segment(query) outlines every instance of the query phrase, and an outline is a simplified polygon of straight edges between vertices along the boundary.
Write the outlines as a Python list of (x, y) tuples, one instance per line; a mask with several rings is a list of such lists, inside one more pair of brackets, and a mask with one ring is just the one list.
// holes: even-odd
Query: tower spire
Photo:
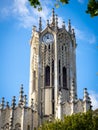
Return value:
[(83, 97), (84, 101), (90, 101), (89, 95), (87, 91), (87, 88), (84, 88), (84, 99)]
[(73, 37), (75, 37), (75, 33), (73, 28), (72, 31)]
[(42, 21), (40, 16), (39, 21), (39, 32), (42, 31)]
[(6, 108), (9, 108), (9, 102), (6, 102)]
[(47, 20), (47, 26), (49, 26), (49, 20)]
[(53, 7), (52, 12), (52, 25), (55, 25), (55, 12)]
[(20, 93), (19, 101), (19, 105), (23, 105), (23, 96), (24, 98), (23, 93), (24, 93), (23, 88), (23, 84), (21, 84)]
[(5, 99), (6, 98), (2, 97), (1, 108), (2, 109), (4, 109), (5, 103)]
[(68, 32), (71, 33), (71, 22), (69, 18), (68, 25)]
[(58, 15), (55, 15), (55, 26), (57, 29), (58, 25)]
[(12, 103), (12, 109), (14, 109), (16, 104), (16, 99), (15, 98), (17, 97), (13, 96)]
[(63, 21), (62, 26), (63, 29), (65, 29), (65, 21)]
[(24, 95), (24, 99), (22, 100), (24, 100), (23, 105), (25, 108), (27, 104), (27, 95)]

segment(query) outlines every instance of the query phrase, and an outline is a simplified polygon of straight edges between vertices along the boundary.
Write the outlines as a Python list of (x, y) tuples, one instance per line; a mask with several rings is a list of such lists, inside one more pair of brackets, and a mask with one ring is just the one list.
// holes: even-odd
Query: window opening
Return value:
[(48, 65), (45, 69), (45, 85), (48, 86), (50, 85), (50, 67)]
[(63, 67), (63, 88), (66, 89), (67, 89), (67, 71), (65, 67)]

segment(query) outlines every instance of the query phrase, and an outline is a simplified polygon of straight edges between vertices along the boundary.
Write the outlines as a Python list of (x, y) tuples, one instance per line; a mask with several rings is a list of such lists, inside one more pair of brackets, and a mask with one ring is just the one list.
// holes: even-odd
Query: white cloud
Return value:
[[(45, 0), (41, 0), (42, 8), (43, 8), (41, 12), (40, 12), (36, 9), (33, 8), (28, 1), (29, 0), (13, 0), (12, 5), (11, 3), (10, 7), (8, 6), (3, 8), (0, 14), (5, 17), (7, 16), (11, 16), (15, 17), (18, 21), (18, 24), (23, 27), (26, 28), (30, 27), (31, 29), (32, 25), (37, 25), (38, 23), (38, 17), (42, 17), (42, 26), (44, 27), (46, 24), (46, 20), (49, 19), (50, 19), (51, 8), (53, 4), (52, 0), (51, 0), (48, 2)], [(76, 38), (80, 40), (84, 41), (88, 43), (94, 43), (96, 42), (96, 38), (95, 35), (85, 31), (79, 29), (75, 27), (72, 28), (75, 28)], [(58, 21), (59, 21), (58, 23), (61, 28), (63, 20), (62, 18), (63, 17), (58, 17)], [(82, 1), (84, 0), (80, 0)]]
[(63, 21), (64, 21), (62, 17), (58, 17), (58, 26), (61, 27), (62, 27), (62, 25)]
[(2, 7), (2, 11), (0, 11), (0, 13), (3, 17), (3, 15), (6, 16), (6, 15), (8, 16), (12, 16), (16, 18), (20, 22), (20, 26), (26, 27), (24, 28), (31, 27), (33, 25), (38, 23), (38, 16), (42, 17), (42, 18), (44, 22), (44, 24), (49, 17), (49, 13), (51, 8), (52, 3), (51, 0), (50, 1), (50, 2), (46, 2), (46, 0), (41, 1), (42, 6), (43, 10), (40, 12), (36, 9), (33, 8), (28, 1), (29, 0), (13, 0), (12, 4), (9, 6), (11, 7), (7, 6), (3, 8)]
[(43, 5), (43, 7), (42, 11), (39, 12), (36, 8), (36, 10), (33, 9), (33, 13), (37, 16), (42, 17), (43, 20), (45, 21), (50, 18), (49, 17), (50, 8), (46, 8), (48, 7), (45, 5)]
[(90, 91), (90, 97), (92, 102), (93, 110), (97, 109), (98, 107), (98, 93), (94, 92), (95, 91)]
[(81, 40), (87, 43), (93, 44), (96, 43), (96, 36), (93, 34), (89, 32), (88, 33), (85, 29), (84, 31), (79, 29), (75, 27), (72, 27), (75, 29), (76, 37), (78, 40)]
[(26, 5), (27, 4), (27, 0), (14, 0), (13, 7), (13, 9), (14, 13), (18, 13), (22, 16), (23, 15), (25, 15), (29, 13), (29, 11)]

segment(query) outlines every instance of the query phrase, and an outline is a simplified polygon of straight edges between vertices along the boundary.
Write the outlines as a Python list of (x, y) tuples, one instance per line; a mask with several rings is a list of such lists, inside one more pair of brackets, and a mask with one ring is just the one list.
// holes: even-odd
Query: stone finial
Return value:
[(49, 26), (49, 20), (47, 20), (47, 26)]
[(25, 108), (27, 104), (27, 95), (24, 95), (24, 99), (23, 104)]
[(34, 99), (31, 99), (31, 107), (33, 111), (34, 109)]
[(39, 32), (43, 31), (42, 30), (42, 21), (40, 16), (39, 21)]
[(58, 25), (58, 15), (56, 15), (55, 18), (55, 26), (57, 29)]
[(12, 109), (14, 109), (16, 105), (16, 98), (17, 97), (13, 96), (12, 103), (11, 107), (12, 105)]
[(33, 26), (33, 29), (32, 29), (34, 33), (36, 30), (36, 26)]
[(9, 108), (9, 102), (6, 102), (6, 108)]
[(87, 91), (87, 88), (84, 88), (84, 95), (83, 99), (84, 101), (88, 101), (89, 97), (89, 95)]
[(24, 93), (23, 88), (23, 84), (21, 84), (20, 92), (19, 101), (19, 105), (23, 105), (23, 96), (24, 98), (23, 93)]
[(1, 105), (1, 109), (4, 109), (5, 103), (5, 99), (6, 98), (2, 97)]
[(71, 33), (71, 22), (69, 18), (68, 25), (68, 32)]
[(52, 25), (55, 25), (55, 12), (53, 7), (52, 12)]
[(65, 21), (63, 21), (62, 26), (63, 29), (65, 29)]
[(74, 38), (75, 37), (75, 33), (73, 28), (72, 30), (72, 34)]

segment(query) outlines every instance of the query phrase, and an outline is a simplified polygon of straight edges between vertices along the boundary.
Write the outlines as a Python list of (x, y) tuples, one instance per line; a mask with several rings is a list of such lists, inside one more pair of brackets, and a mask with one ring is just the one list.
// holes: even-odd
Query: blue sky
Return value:
[[(24, 83), (24, 90), (26, 94), (28, 94), (29, 86), (29, 73), (30, 51), (30, 45), (29, 43), (31, 38), (32, 30), (32, 26), (34, 25), (38, 26), (38, 20), (39, 16), (41, 16), (43, 20), (43, 27), (45, 26), (46, 22), (46, 20), (50, 18), (51, 14), (51, 9), (55, 6), (52, 2), (52, 0), (48, 1), (49, 0), (44, 0), (42, 1), (43, 11), (39, 13), (37, 10), (30, 6), (28, 0), (2, 0), (4, 1), (0, 1), (0, 103), (2, 97), (5, 97), (5, 101), (7, 101), (11, 102), (12, 96), (17, 96), (17, 100), (18, 100), (20, 85)], [(64, 6), (60, 5), (60, 6), (57, 10), (55, 7), (55, 11), (58, 15), (59, 19), (59, 24), (60, 26), (63, 20), (64, 20), (67, 28), (68, 19), (71, 19), (72, 26), (75, 30), (78, 47), (77, 45), (77, 77), (78, 97), (82, 99), (83, 93), (83, 88), (87, 87), (93, 102), (94, 109), (98, 107), (98, 17), (91, 18), (88, 14), (85, 13), (86, 8), (88, 0), (70, 0), (70, 4)]]

